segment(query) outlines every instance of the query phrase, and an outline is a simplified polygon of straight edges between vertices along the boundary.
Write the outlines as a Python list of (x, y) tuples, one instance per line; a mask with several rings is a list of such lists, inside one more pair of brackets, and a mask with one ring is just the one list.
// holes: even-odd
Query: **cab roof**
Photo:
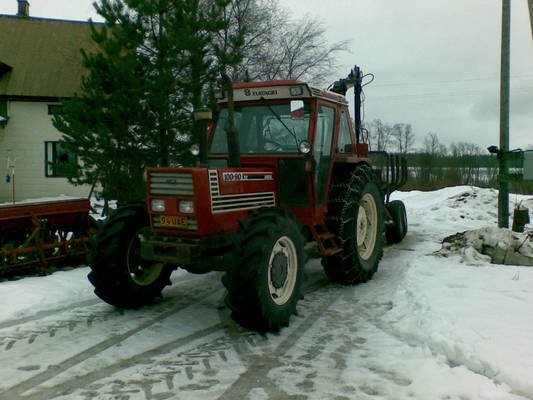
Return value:
[[(346, 106), (348, 103), (345, 97), (337, 93), (326, 90), (321, 90), (310, 86), (306, 83), (298, 80), (278, 80), (274, 81), (250, 82), (233, 83), (234, 93), (234, 102), (265, 100), (295, 99), (320, 98), (335, 102)], [(220, 92), (218, 103), (227, 103), (227, 96), (225, 92)]]

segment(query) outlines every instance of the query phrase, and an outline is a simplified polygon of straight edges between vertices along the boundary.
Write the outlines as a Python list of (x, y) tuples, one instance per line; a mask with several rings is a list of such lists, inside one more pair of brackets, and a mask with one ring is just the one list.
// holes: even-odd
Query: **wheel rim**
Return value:
[(277, 240), (273, 247), (269, 260), (268, 269), (268, 286), (270, 295), (275, 304), (280, 305), (284, 305), (292, 296), (296, 282), (298, 270), (298, 263), (295, 245), (289, 237), (283, 236)]
[(356, 233), (358, 252), (359, 256), (364, 260), (368, 260), (373, 253), (376, 241), (378, 219), (377, 206), (374, 197), (369, 193), (365, 193), (361, 199), (359, 206), (357, 221), (357, 235)]
[(140, 252), (141, 244), (147, 237), (142, 233), (148, 228), (141, 228), (132, 238), (128, 246), (126, 262), (129, 275), (133, 282), (141, 286), (146, 286), (151, 284), (157, 280), (161, 273), (164, 266), (162, 263), (154, 263), (142, 260)]
[(405, 236), (407, 232), (407, 216), (404, 208), (402, 211), (402, 219), (401, 217), (402, 223), (402, 236)]

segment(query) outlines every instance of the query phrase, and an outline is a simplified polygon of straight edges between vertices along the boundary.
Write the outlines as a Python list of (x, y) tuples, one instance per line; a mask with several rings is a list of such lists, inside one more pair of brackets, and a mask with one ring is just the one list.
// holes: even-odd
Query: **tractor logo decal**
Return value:
[(273, 96), (278, 94), (278, 90), (274, 89), (260, 90), (255, 90), (245, 89), (244, 92), (245, 96)]
[[(211, 208), (213, 213), (218, 213), (253, 209), (263, 207), (275, 207), (275, 192), (270, 192), (246, 193), (242, 194), (230, 194), (224, 195), (220, 194), (219, 179), (218, 174), (216, 170), (209, 170), (209, 177), (211, 200)], [(272, 180), (272, 172), (240, 172), (238, 173), (223, 173), (223, 181), (228, 182), (245, 181)]]

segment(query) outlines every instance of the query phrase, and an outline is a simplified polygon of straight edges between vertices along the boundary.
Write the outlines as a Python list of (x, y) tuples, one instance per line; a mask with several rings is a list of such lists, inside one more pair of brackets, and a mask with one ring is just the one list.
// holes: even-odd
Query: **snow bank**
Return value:
[(30, 277), (14, 281), (6, 281), (0, 283), (0, 323), (14, 319), (22, 318), (34, 315), (42, 311), (61, 307), (70, 306), (76, 302), (91, 300), (95, 300), (96, 298), (93, 292), (93, 288), (87, 279), (87, 275), (89, 271), (89, 267), (83, 267), (68, 271), (58, 271), (49, 276), (37, 277)]
[[(412, 235), (417, 235), (417, 242), (411, 247), (414, 253), (409, 268), (405, 270), (401, 284), (393, 296), (393, 307), (387, 316), (393, 330), (414, 346), (420, 346), (434, 354), (443, 356), (449, 365), (468, 369), (497, 383), (507, 392), (533, 399), (533, 313), (533, 268), (490, 264), (490, 258), (479, 251), (485, 246), (514, 247), (526, 239), (520, 250), (521, 255), (533, 256), (533, 247), (527, 236), (496, 228), (497, 220), (497, 191), (470, 187), (454, 187), (432, 192), (421, 193), (411, 192), (394, 194), (406, 202)], [(452, 242), (436, 253), (444, 237), (467, 230), (463, 242)], [(533, 208), (533, 197), (512, 195), (513, 203)], [(481, 389), (476, 398), (485, 399), (502, 398)]]

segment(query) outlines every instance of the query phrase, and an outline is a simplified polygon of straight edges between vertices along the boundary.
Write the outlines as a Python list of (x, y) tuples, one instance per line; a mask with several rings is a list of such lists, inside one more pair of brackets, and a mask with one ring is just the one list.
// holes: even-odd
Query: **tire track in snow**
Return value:
[(62, 313), (73, 310), (77, 308), (81, 308), (91, 306), (98, 304), (103, 301), (95, 297), (95, 299), (87, 300), (75, 303), (68, 306), (56, 308), (51, 310), (45, 310), (38, 312), (34, 315), (17, 319), (0, 322), (0, 330), (24, 324), (48, 317), (53, 315)]
[[(118, 379), (114, 379), (106, 385), (106, 395), (120, 396), (142, 388), (146, 400), (171, 397), (175, 396), (177, 388), (181, 392), (208, 390), (220, 388), (221, 383), (217, 376), (218, 372), (223, 371), (230, 358), (234, 358), (231, 353), (236, 354), (239, 359), (241, 365), (247, 367), (250, 374), (256, 375), (257, 371), (248, 369), (249, 359), (264, 360), (269, 358), (273, 351), (269, 338), (270, 334), (264, 335), (244, 330), (229, 320), (229, 312), (218, 313), (222, 321), (220, 333), (218, 337), (179, 354), (169, 360), (157, 361), (150, 360), (158, 351), (162, 355), (178, 348), (165, 347), (150, 352), (150, 357), (143, 355), (129, 359), (127, 365), (122, 365), (109, 372), (116, 373), (118, 369), (124, 369), (140, 363), (144, 365), (150, 362), (153, 364), (145, 367), (142, 377), (134, 377), (125, 382)], [(329, 300), (323, 298), (323, 293), (319, 294), (314, 292), (329, 282), (322, 276), (320, 280), (312, 283), (308, 281), (304, 285), (304, 292), (318, 298), (308, 301), (319, 313), (323, 311), (340, 296), (337, 289), (332, 289), (335, 298)], [(290, 336), (296, 341), (307, 332), (314, 322), (306, 318), (301, 321), (292, 319), (290, 328), (282, 331), (286, 332), (292, 328), (293, 332)], [(277, 389), (276, 385), (270, 385), (269, 390), (280, 398), (290, 398), (282, 391)], [(101, 387), (98, 391), (85, 393), (88, 397), (102, 395)], [(181, 385), (174, 378), (181, 375)], [(156, 392), (158, 388), (165, 391)], [(30, 400), (42, 400), (37, 398)]]
[[(224, 324), (218, 323), (201, 330), (196, 331), (184, 337), (157, 347), (114, 364), (98, 370), (90, 372), (85, 375), (72, 378), (57, 385), (26, 396), (21, 394), (32, 388), (31, 382), (26, 381), (24, 385), (18, 385), (6, 392), (0, 394), (1, 395), (7, 395), (6, 399), (15, 400), (49, 400), (59, 396), (67, 395), (82, 387), (99, 380), (109, 377), (126, 368), (140, 364), (145, 364), (151, 359), (156, 356), (170, 352), (191, 342), (213, 334), (223, 329)], [(41, 380), (37, 385), (43, 383)]]
[[(121, 334), (115, 335), (79, 353), (68, 358), (57, 365), (49, 366), (48, 369), (34, 376), (19, 383), (3, 392), (0, 392), (0, 398), (10, 399), (20, 399), (26, 397), (20, 397), (23, 393), (37, 386), (46, 382), (67, 370), (93, 357), (109, 348), (118, 344), (147, 328), (173, 315), (177, 312), (183, 309), (202, 301), (204, 297), (213, 293), (213, 289), (210, 285), (201, 289), (195, 287), (190, 289), (190, 294), (194, 294), (194, 298), (199, 299), (198, 301), (193, 301), (180, 297), (176, 305), (164, 312), (140, 324), (135, 328)], [(37, 397), (44, 399), (47, 397)], [(77, 377), (75, 380), (79, 382)]]
[[(63, 330), (74, 331), (75, 328), (80, 327), (90, 328), (95, 324), (107, 321), (111, 318), (118, 316), (122, 316), (128, 311), (123, 309), (110, 308), (107, 304), (100, 299), (96, 298), (85, 301), (76, 303), (71, 306), (58, 308), (53, 310), (40, 312), (36, 315), (5, 322), (3, 329), (0, 325), (0, 331), (7, 331), (0, 334), (0, 351), (10, 351), (18, 346), (23, 342), (27, 342), (24, 344), (34, 344), (39, 337), (43, 335), (50, 337), (54, 337)], [(192, 278), (174, 283), (171, 290), (175, 291), (179, 291), (181, 286), (193, 279), (197, 285), (209, 281), (209, 284), (213, 285), (213, 281), (212, 277), (203, 276), (199, 279)], [(65, 313), (68, 315), (64, 318), (58, 319), (42, 324), (40, 324), (36, 327), (21, 328), (18, 326), (37, 322), (48, 317)], [(103, 310), (88, 313), (84, 311), (90, 306), (106, 306)], [(154, 306), (156, 308), (155, 312), (162, 308), (168, 308), (169, 302), (172, 298), (165, 298), (165, 302)], [(195, 294), (194, 290), (191, 290), (187, 287), (185, 292), (181, 291), (179, 296)], [(68, 314), (76, 313), (81, 308), (81, 312), (73, 317)], [(16, 328), (14, 331), (8, 328)]]
[[(204, 370), (204, 374), (212, 375), (216, 373), (217, 363), (226, 363), (228, 359), (227, 351), (238, 349), (243, 354), (251, 347), (258, 351), (257, 342), (259, 335), (248, 331), (242, 331), (235, 334), (235, 329), (241, 329), (229, 321), (229, 316), (225, 315), (221, 322), (176, 340), (121, 361), (97, 371), (92, 371), (82, 376), (77, 376), (52, 387), (24, 396), (23, 393), (59, 374), (59, 372), (30, 379), (14, 387), (0, 395), (7, 394), (10, 400), (47, 400), (58, 396), (70, 394), (97, 381), (111, 377), (121, 371), (140, 364), (147, 365), (145, 371), (149, 371), (150, 379), (135, 379), (125, 383), (124, 392), (110, 390), (115, 396), (134, 391), (144, 391), (146, 399), (160, 398), (154, 394), (152, 388), (153, 384), (157, 382), (163, 382), (169, 390), (174, 388), (173, 378), (177, 374), (182, 373), (191, 383), (181, 389), (186, 390), (196, 390), (220, 383), (214, 379), (209, 380), (206, 387), (205, 382), (193, 383), (196, 379), (199, 368)], [(322, 311), (338, 298), (339, 295), (322, 301), (311, 301), (315, 309), (312, 314), (312, 321), (307, 317), (300, 325), (294, 320), (296, 331), (289, 336), (294, 338), (291, 343), (295, 341), (305, 333), (314, 322), (318, 315)], [(218, 332), (224, 334), (179, 355), (178, 359), (166, 362), (160, 362), (160, 366), (150, 367), (158, 362), (153, 359), (185, 346), (204, 337), (214, 336)], [(328, 283), (323, 275), (319, 280), (304, 283), (304, 293), (314, 292)], [(78, 363), (68, 360), (62, 364), (62, 372)], [(120, 380), (115, 379), (112, 386), (120, 386)], [(92, 392), (89, 396), (101, 394)]]
[[(269, 398), (281, 398), (285, 399), (302, 398), (298, 396), (291, 396), (284, 392), (267, 376), (272, 369), (284, 366), (284, 362), (280, 359), (295, 345), (297, 341), (303, 337), (337, 300), (343, 296), (343, 292), (340, 287), (325, 288), (319, 293), (314, 292), (310, 297), (319, 297), (319, 299), (311, 299), (312, 310), (306, 318), (268, 355), (252, 355), (251, 357), (239, 349), (235, 349), (246, 366), (246, 371), (217, 399), (222, 400), (232, 400), (243, 397), (248, 394), (254, 389), (259, 387), (267, 391)], [(321, 286), (318, 281), (315, 285), (317, 289)], [(324, 297), (324, 291), (330, 292)], [(315, 301), (320, 299), (321, 297), (323, 301)]]
[[(93, 299), (91, 299), (73, 303), (66, 306), (59, 307), (49, 310), (43, 310), (29, 316), (0, 322), (0, 330), (24, 324), (46, 318), (58, 314), (64, 313), (78, 308), (82, 308), (105, 303), (100, 299), (95, 296)], [(172, 290), (188, 284), (192, 281), (202, 281), (207, 279), (207, 275), (199, 277), (197, 276), (187, 277), (183, 276), (178, 280), (173, 281), (171, 286)], [(208, 278), (212, 278), (215, 274), (211, 274)]]
[[(339, 339), (341, 344), (328, 354), (335, 362), (335, 368), (341, 370), (345, 368), (347, 355), (350, 349), (359, 348), (366, 340), (360, 337), (352, 337), (353, 332), (357, 330), (356, 325), (361, 319), (362, 314), (353, 310), (366, 308), (359, 303), (366, 296), (352, 286), (347, 288), (339, 285), (330, 285), (329, 281), (323, 277), (321, 281), (316, 281), (314, 290), (310, 287), (311, 300), (309, 304), (310, 313), (300, 325), (296, 326), (295, 330), (270, 352), (265, 354), (250, 354), (244, 349), (238, 347), (234, 348), (247, 369), (217, 400), (231, 400), (247, 396), (254, 390), (260, 389), (265, 391), (264, 395), (269, 398), (290, 399), (299, 399), (308, 397), (300, 394), (290, 395), (283, 391), (273, 378), (268, 376), (274, 370), (281, 367), (287, 367), (287, 355), (297, 342), (304, 337), (313, 326), (322, 320), (326, 321), (324, 331), (314, 338), (311, 344), (304, 346), (304, 354), (300, 355), (290, 368), (298, 368), (306, 378), (298, 386), (304, 391), (314, 386), (314, 380), (317, 376), (316, 371), (307, 369), (315, 359), (319, 358), (321, 354), (328, 352), (328, 344), (333, 338), (329, 330), (343, 325), (345, 329), (351, 330), (351, 334)], [(384, 375), (386, 379), (397, 385), (404, 386), (410, 384), (409, 380), (385, 371), (377, 370), (373, 373)], [(347, 314), (330, 309), (332, 305), (339, 301), (350, 304), (349, 320), (346, 320)], [(391, 308), (391, 302), (376, 302), (375, 306), (380, 309), (377, 314), (381, 315)], [(393, 269), (391, 277), (396, 284), (399, 276), (403, 275), (403, 270)], [(401, 248), (389, 248), (389, 263), (395, 251), (413, 250), (410, 248), (405, 249)], [(356, 389), (348, 385), (345, 389), (349, 392)], [(372, 285), (383, 286), (379, 282), (371, 281)], [(339, 398), (344, 398), (341, 392)], [(315, 293), (316, 289), (323, 289)]]

